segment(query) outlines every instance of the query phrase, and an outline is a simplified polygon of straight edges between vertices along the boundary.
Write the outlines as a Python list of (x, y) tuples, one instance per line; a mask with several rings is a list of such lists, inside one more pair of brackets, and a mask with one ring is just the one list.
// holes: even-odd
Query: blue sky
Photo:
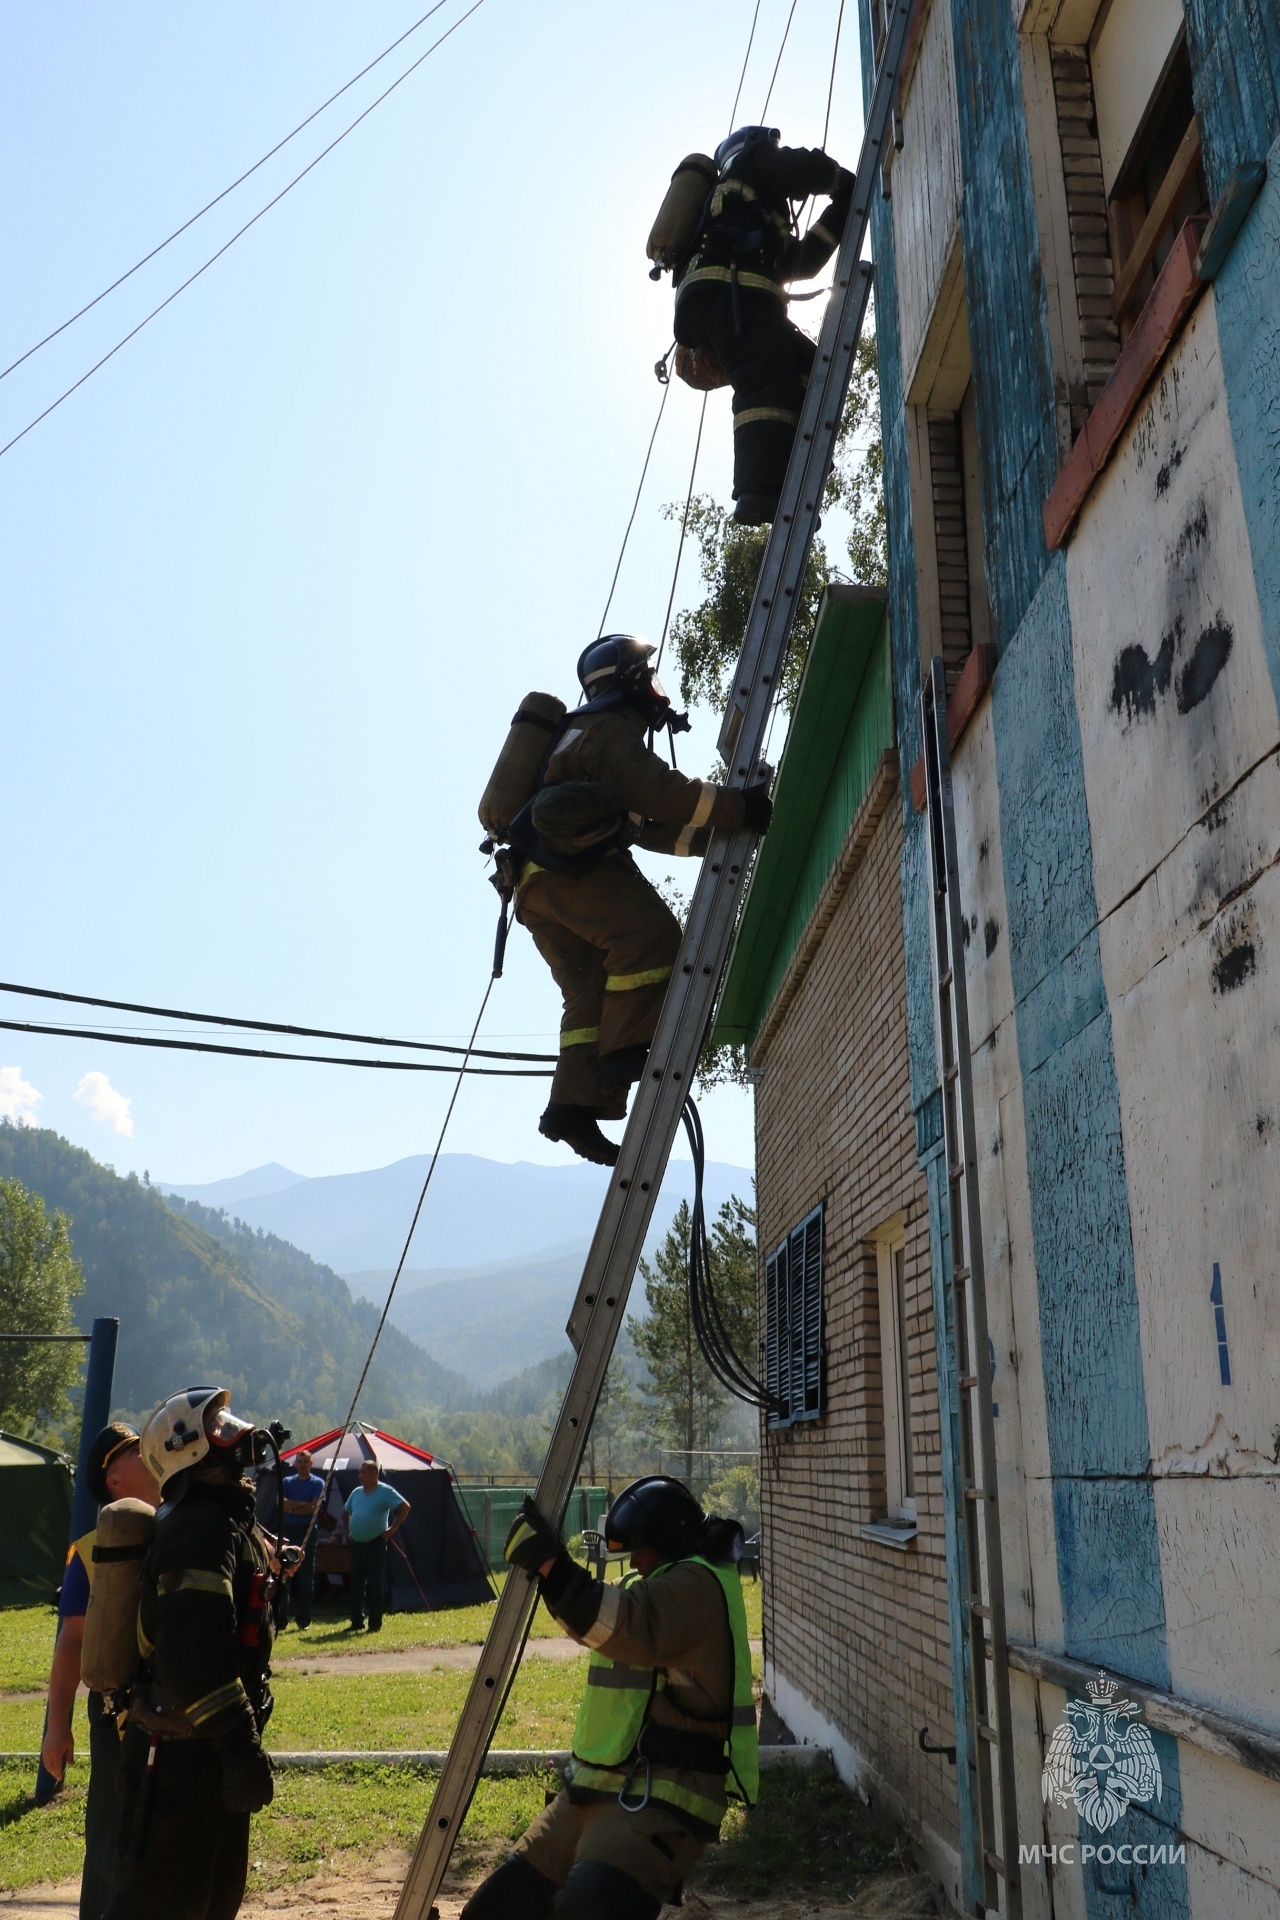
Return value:
[[(512, 709), (533, 686), (573, 696), (576, 653), (596, 632), (659, 397), (651, 366), (670, 341), (670, 290), (648, 282), (643, 242), (674, 163), (725, 132), (754, 0), (609, 6), (485, 0), (478, 12), (286, 200), (0, 464), (6, 677), (0, 731), (7, 819), (4, 979), (143, 1001), (434, 1039), (465, 1037), (485, 983), (496, 907), (479, 853), (475, 805)], [(5, 365), (217, 192), (417, 17), (423, 6), (58, 4), (0, 15), (3, 56), (0, 363)], [(448, 1088), (444, 1080), (216, 1060), (0, 1032), (0, 1111), (27, 1111), (113, 1163), (172, 1180), (211, 1180), (270, 1159), (312, 1175), (380, 1164), (432, 1145)], [(432, 22), (157, 261), (0, 386), (0, 443), (15, 433), (262, 205), (467, 5), (450, 0)], [(609, 624), (658, 636), (670, 585), (677, 533), (658, 510), (686, 490), (700, 398), (674, 387)], [(820, 139), (839, 0), (798, 0), (768, 117), (797, 143)], [(473, 1082), (463, 1091), (449, 1146), (501, 1159), (564, 1159), (535, 1134), (546, 1083)], [(559, 1002), (525, 934), (517, 932), (483, 1032), (489, 1044), (554, 1046)], [(846, 7), (829, 147), (852, 163), (861, 122), (854, 7)], [(709, 1152), (722, 1161), (751, 1161), (750, 1098), (726, 1091), (705, 1102)], [(739, 121), (760, 113), (791, 0), (763, 0)], [(728, 396), (709, 403), (698, 486), (728, 500), (731, 459)], [(683, 746), (683, 765), (706, 771), (716, 728), (710, 715)], [(687, 553), (677, 606), (697, 596), (696, 565)], [(0, 997), (3, 1017), (43, 1018), (30, 1004)]]

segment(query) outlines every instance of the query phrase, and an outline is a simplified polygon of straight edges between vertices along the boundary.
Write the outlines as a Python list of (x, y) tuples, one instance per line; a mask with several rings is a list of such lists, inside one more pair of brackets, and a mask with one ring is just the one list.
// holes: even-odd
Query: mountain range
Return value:
[[(420, 1285), (504, 1263), (547, 1260), (588, 1247), (607, 1186), (608, 1170), (584, 1163), (562, 1166), (519, 1162), (509, 1165), (466, 1154), (442, 1154), (406, 1262), (419, 1276)], [(273, 1164), (209, 1185), (161, 1182), (162, 1190), (228, 1213), (291, 1243), (340, 1273), (370, 1278), (393, 1270), (429, 1164), (426, 1156), (413, 1156), (379, 1169), (307, 1179)], [(666, 1230), (680, 1201), (693, 1198), (692, 1163), (670, 1161), (655, 1209), (648, 1244), (651, 1249)], [(746, 1169), (709, 1161), (703, 1182), (709, 1220), (732, 1193), (751, 1199), (753, 1175)]]

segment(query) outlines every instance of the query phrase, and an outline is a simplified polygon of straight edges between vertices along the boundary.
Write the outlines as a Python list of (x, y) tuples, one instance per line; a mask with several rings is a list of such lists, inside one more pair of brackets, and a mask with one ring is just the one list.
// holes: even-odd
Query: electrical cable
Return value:
[[(305, 1549), (321, 1511), (326, 1510), (337, 1460), (341, 1455), (348, 1433), (352, 1431), (357, 1406), (382, 1335), (452, 1118), (467, 1070), (466, 1059), (456, 1070), (456, 1080), (408, 1229), (371, 1342), (331, 1459), (322, 1495), (311, 1518), (301, 1543)], [(498, 974), (491, 972), (468, 1041), (467, 1056), (472, 1050)]]
[(70, 397), (202, 275), (271, 210), (415, 71), (483, 4), (485, 0), (473, 0), (472, 5), (408, 68), (291, 180), (202, 264), (69, 387), (0, 447), (0, 459)]
[(332, 1056), (276, 1050), (248, 1048), (210, 1042), (188, 1041), (160, 1035), (136, 1035), (0, 1019), (0, 1030), (80, 1039), (104, 1043), (255, 1059), (298, 1062), (380, 1070), (434, 1073), (457, 1073), (485, 1077), (552, 1078), (552, 1067), (484, 1067), (465, 1064), (457, 1068), (448, 1063), (384, 1060), (345, 1056)]
[(629, 540), (636, 516), (645, 480), (670, 389), (668, 383), (663, 383), (661, 400), (646, 453), (634, 501), (624, 534), (622, 543), (598, 631), (597, 639), (603, 635)]
[(761, 114), (760, 123), (764, 124), (767, 119), (769, 106), (794, 17), (798, 0), (792, 0), (788, 17), (769, 87)]
[(766, 1410), (781, 1406), (736, 1351), (714, 1285), (703, 1198), (705, 1146), (699, 1113), (691, 1098), (686, 1098), (681, 1116), (690, 1145), (694, 1168), (694, 1199), (690, 1214), (690, 1235), (687, 1262), (690, 1309), (696, 1340), (707, 1366), (719, 1383), (734, 1397)]
[(752, 49), (759, 17), (761, 0), (756, 1), (747, 47), (729, 119), (729, 132), (734, 130), (736, 117)]
[[(686, 500), (682, 517), (680, 535), (660, 642), (654, 664), (654, 672), (660, 667), (667, 638), (690, 513), (708, 397), (704, 390)], [(674, 765), (674, 744), (672, 740), (672, 757)]]
[[(138, 1003), (131, 1003), (55, 990), (48, 990), (0, 981), (0, 992), (217, 1026), (309, 1038), (329, 1039), (358, 1044), (461, 1055), (468, 1051), (464, 1047), (337, 1030), (317, 1029), (299, 1025), (229, 1017)], [(529, 1053), (472, 1048), (470, 1057), (552, 1063), (559, 1059), (557, 1054)]]
[(837, 64), (839, 51), (845, 0), (840, 0), (833, 52), (822, 140), (821, 145), (825, 152), (829, 132)]
[(0, 382), (104, 300), (233, 192), (287, 145), (315, 119), (384, 60), (442, 7), (447, 0), (437, 0), (435, 4), (395, 40), (225, 188), (93, 298), (0, 371)]

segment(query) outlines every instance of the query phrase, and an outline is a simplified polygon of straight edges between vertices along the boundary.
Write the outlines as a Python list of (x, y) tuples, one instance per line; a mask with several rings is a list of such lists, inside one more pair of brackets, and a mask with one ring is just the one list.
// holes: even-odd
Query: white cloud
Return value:
[(87, 1107), (101, 1123), (117, 1134), (131, 1137), (134, 1132), (130, 1099), (113, 1088), (105, 1074), (95, 1070), (84, 1074), (75, 1091), (75, 1099)]
[(20, 1068), (15, 1066), (0, 1067), (0, 1117), (20, 1125), (36, 1126), (35, 1106), (44, 1098), (35, 1087), (24, 1079)]

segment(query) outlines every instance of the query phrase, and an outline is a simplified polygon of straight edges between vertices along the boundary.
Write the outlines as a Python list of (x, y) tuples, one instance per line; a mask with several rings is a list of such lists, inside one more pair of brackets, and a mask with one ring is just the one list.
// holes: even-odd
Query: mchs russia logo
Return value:
[(1063, 1721), (1056, 1729), (1049, 1744), (1042, 1773), (1042, 1797), (1065, 1808), (1073, 1804), (1086, 1823), (1100, 1834), (1108, 1833), (1135, 1803), (1144, 1804), (1162, 1798), (1162, 1772), (1151, 1734), (1141, 1721), (1139, 1705), (1120, 1696), (1116, 1684), (1101, 1673), (1098, 1680), (1086, 1683), (1087, 1701), (1068, 1697)]

